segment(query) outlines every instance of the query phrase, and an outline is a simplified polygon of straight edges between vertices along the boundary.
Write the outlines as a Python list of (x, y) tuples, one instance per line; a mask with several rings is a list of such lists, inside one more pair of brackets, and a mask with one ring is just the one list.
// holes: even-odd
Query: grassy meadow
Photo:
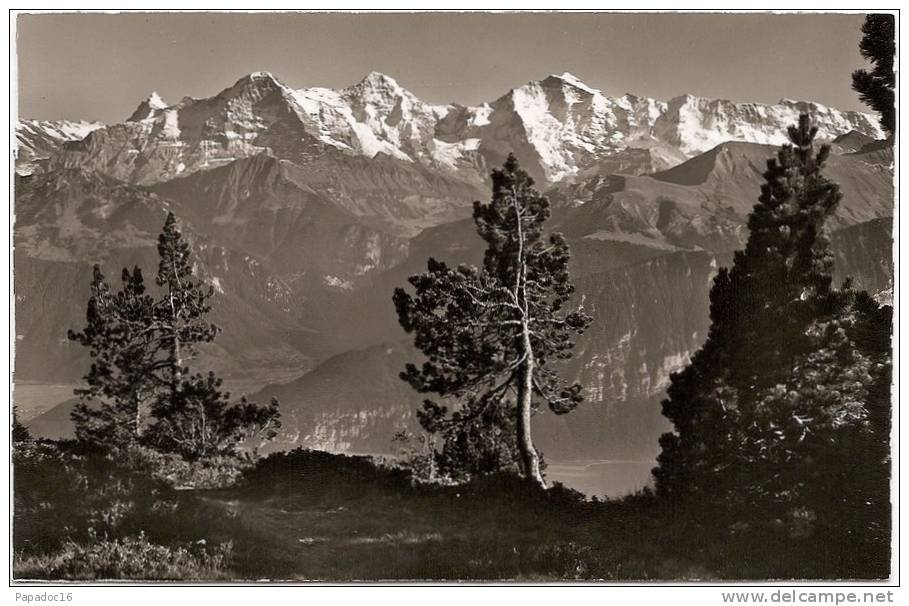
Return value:
[[(646, 491), (617, 500), (589, 499), (558, 484), (546, 492), (511, 475), (491, 475), (460, 485), (429, 484), (414, 480), (407, 471), (369, 459), (302, 450), (276, 454), (240, 469), (214, 466), (192, 470), (145, 453), (127, 453), (114, 459), (78, 452), (70, 445), (35, 444), (19, 449), (15, 480), (14, 578), (95, 581), (109, 579), (261, 582), (272, 581), (517, 581), (521, 582), (719, 580), (785, 578), (880, 578), (888, 575), (889, 552), (884, 544), (843, 545), (827, 535), (794, 532), (785, 526), (738, 524), (716, 512), (673, 509)], [(203, 487), (226, 484), (230, 487), (189, 488), (193, 482)]]

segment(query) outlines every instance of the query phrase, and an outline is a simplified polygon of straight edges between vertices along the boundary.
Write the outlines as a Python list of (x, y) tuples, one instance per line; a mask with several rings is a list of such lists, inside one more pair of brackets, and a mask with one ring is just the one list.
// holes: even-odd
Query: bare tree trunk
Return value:
[(133, 431), (134, 437), (138, 440), (142, 434), (142, 417), (143, 413), (142, 406), (143, 401), (142, 396), (142, 391), (135, 382), (132, 386), (129, 396), (131, 402), (134, 407), (134, 420), (135, 426)]
[(171, 398), (175, 398), (179, 388), (182, 375), (182, 363), (178, 333), (178, 322), (172, 289), (169, 295), (169, 300), (171, 311), (171, 319), (172, 323), (171, 328), (173, 332), (173, 338), (171, 350), (171, 361), (172, 365), (171, 380)]
[(520, 379), (518, 384), (517, 405), (517, 439), (523, 472), (527, 478), (531, 479), (543, 488), (547, 487), (541, 472), (539, 456), (533, 444), (531, 432), (532, 399), (533, 393), (533, 378), (535, 370), (535, 359), (532, 346), (526, 286), (527, 282), (526, 277), (527, 266), (525, 257), (522, 218), (516, 190), (512, 187), (512, 202), (515, 214), (518, 250), (517, 255), (516, 281), (514, 295), (516, 303), (520, 309), (521, 319), (521, 352), (523, 359)]
[(136, 438), (141, 438), (141, 401), (137, 394), (134, 398), (135, 404), (135, 434)]
[(427, 437), (424, 442), (424, 452), (427, 454), (429, 462), (429, 481), (436, 481), (436, 469), (434, 445), (434, 436), (430, 437)]
[(531, 424), (534, 363), (529, 332), (525, 329), (523, 339), (527, 358), (524, 363), (518, 386), (517, 427), (517, 440), (523, 471), (526, 477), (532, 479), (543, 488), (547, 487), (540, 468), (540, 458), (532, 442)]

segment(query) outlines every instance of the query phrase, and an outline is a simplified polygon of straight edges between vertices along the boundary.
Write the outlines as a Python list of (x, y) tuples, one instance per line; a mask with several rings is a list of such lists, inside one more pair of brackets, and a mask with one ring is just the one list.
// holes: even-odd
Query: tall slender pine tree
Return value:
[(190, 248), (179, 230), (175, 215), (169, 212), (158, 241), (159, 265), (155, 283), (164, 289), (163, 297), (156, 306), (156, 321), (163, 345), (168, 348), (167, 369), (173, 398), (179, 391), (182, 378), (186, 371), (185, 364), (197, 355), (197, 344), (211, 342), (219, 332), (219, 328), (205, 319), (211, 309), (210, 301), (214, 294), (214, 288), (195, 278), (190, 260)]
[[(540, 456), (532, 441), (531, 418), (544, 401), (555, 414), (569, 413), (582, 400), (581, 386), (565, 382), (550, 364), (571, 357), (572, 335), (582, 333), (592, 320), (581, 310), (567, 307), (573, 289), (568, 272), (569, 249), (566, 240), (558, 232), (544, 238), (543, 225), (550, 216), (549, 202), (533, 188), (533, 182), (511, 154), (501, 169), (492, 172), (492, 198), (489, 204), (474, 203), (474, 218), (480, 236), (488, 243), (482, 269), (461, 265), (454, 270), (430, 258), (427, 272), (409, 278), (416, 292), (415, 298), (398, 288), (393, 296), (402, 327), (415, 335), (415, 344), (428, 358), (421, 368), (409, 363), (402, 377), (421, 393), (433, 393), (459, 401), (460, 407), (449, 415), (447, 408), (427, 399), (421, 417), (425, 429), (456, 435), (455, 444), (464, 447), (482, 440), (495, 453), (515, 453), (522, 473), (544, 487)], [(513, 418), (514, 434), (503, 447), (497, 433), (502, 416)]]

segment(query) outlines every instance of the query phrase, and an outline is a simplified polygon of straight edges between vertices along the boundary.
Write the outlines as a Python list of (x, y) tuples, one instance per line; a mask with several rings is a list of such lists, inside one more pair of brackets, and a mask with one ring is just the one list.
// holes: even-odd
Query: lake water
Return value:
[(624, 496), (652, 484), (651, 470), (655, 465), (655, 461), (571, 461), (569, 462), (549, 463), (545, 471), (546, 480), (559, 482), (588, 496), (607, 497), (615, 498)]
[(23, 382), (14, 383), (13, 400), (17, 408), (20, 422), (26, 422), (59, 404), (74, 397), (73, 391), (76, 385), (68, 384), (50, 384)]
[[(20, 381), (14, 383), (13, 399), (19, 413), (20, 421), (26, 422), (60, 404), (75, 397), (72, 390), (83, 385), (77, 384), (51, 384), (34, 382)], [(254, 393), (263, 387), (264, 383), (260, 381), (225, 380), (222, 389), (230, 392), (232, 396), (248, 395)]]
[[(548, 480), (559, 482), (590, 497), (595, 496), (621, 497), (651, 484), (652, 480), (650, 472), (656, 461), (615, 461), (589, 460), (587, 461), (568, 461), (550, 462), (545, 472)], [(14, 399), (19, 409), (21, 421), (27, 422), (56, 405), (72, 398), (74, 385), (52, 385), (22, 382), (15, 385)], [(224, 386), (234, 393), (242, 393), (252, 391), (259, 386), (237, 383), (228, 385), (226, 381)]]

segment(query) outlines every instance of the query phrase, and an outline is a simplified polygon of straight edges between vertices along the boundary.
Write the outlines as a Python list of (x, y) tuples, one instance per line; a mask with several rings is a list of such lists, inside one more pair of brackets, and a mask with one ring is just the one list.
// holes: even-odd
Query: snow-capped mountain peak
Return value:
[(281, 85), (279, 81), (271, 72), (265, 71), (255, 71), (240, 77), (230, 89), (241, 89), (250, 86), (264, 86)]
[(796, 124), (800, 113), (807, 112), (818, 127), (818, 139), (829, 141), (853, 129), (875, 138), (882, 138), (883, 134), (877, 120), (870, 115), (857, 112), (836, 110), (813, 102), (782, 100), (779, 104), (741, 103), (720, 99), (711, 99), (686, 94), (670, 99), (667, 109), (654, 123), (653, 132), (656, 137), (676, 147), (688, 157), (708, 150), (727, 141), (742, 141), (774, 145), (779, 145), (787, 141), (786, 131), (788, 126)]
[(405, 89), (393, 78), (387, 75), (375, 71), (370, 73), (358, 83), (343, 90), (340, 95), (358, 110), (362, 111), (371, 106), (379, 111), (391, 111), (397, 105), (401, 104), (403, 109), (409, 109), (413, 107), (425, 105), (412, 93)]
[(324, 88), (311, 88), (292, 91), (292, 96), (303, 114), (312, 122), (323, 142), (334, 147), (371, 157), (382, 154), (408, 162), (415, 162), (447, 170), (456, 170), (464, 162), (473, 163), (472, 157), (479, 141), (466, 135), (467, 131), (476, 123), (473, 109), (450, 105), (435, 105), (424, 102), (390, 76), (374, 70), (356, 84), (338, 91)]
[(20, 121), (17, 130), (17, 134), (31, 133), (36, 135), (40, 134), (49, 135), (62, 140), (80, 140), (84, 138), (91, 132), (104, 127), (104, 123), (81, 120), (77, 121), (67, 120), (35, 120), (25, 119)]
[(276, 90), (291, 90), (269, 72), (265, 71), (257, 71), (244, 76), (237, 80), (233, 86), (223, 91), (214, 98), (227, 99), (237, 97), (250, 97), (255, 100)]
[(32, 120), (27, 119), (18, 121), (16, 129), (16, 172), (21, 175), (28, 175), (35, 171), (41, 163), (45, 161), (58, 150), (64, 142), (82, 140), (92, 132), (99, 129), (104, 128), (104, 124), (97, 122), (61, 120), (56, 121)]
[(590, 86), (585, 83), (576, 76), (571, 73), (566, 71), (560, 75), (553, 74), (543, 81), (544, 83), (549, 82), (558, 81), (566, 85), (568, 85), (592, 95), (601, 93), (601, 91)]
[(133, 113), (127, 120), (127, 122), (139, 122), (152, 119), (162, 110), (166, 109), (168, 105), (156, 91), (154, 91), (143, 101), (142, 101)]
[(404, 90), (393, 77), (378, 71), (371, 71), (358, 83), (348, 88), (351, 89), (356, 88), (365, 89), (399, 91)]
[(151, 109), (165, 109), (168, 105), (163, 99), (157, 92), (158, 91), (153, 91), (149, 96), (146, 101)]

